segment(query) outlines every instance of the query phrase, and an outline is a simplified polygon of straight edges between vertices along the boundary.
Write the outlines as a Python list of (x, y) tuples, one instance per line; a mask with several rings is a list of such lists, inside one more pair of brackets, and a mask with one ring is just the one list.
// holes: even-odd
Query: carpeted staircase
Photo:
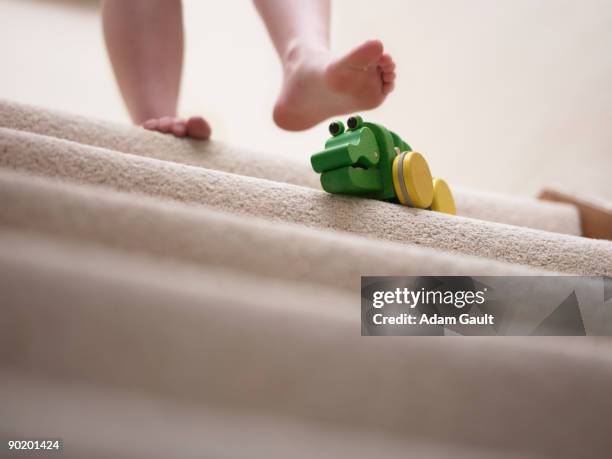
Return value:
[[(580, 217), (573, 206), (456, 189), (457, 217), (368, 200), (328, 195), (320, 190), (318, 177), (304, 160), (277, 157), (210, 142), (181, 140), (140, 129), (0, 101), (0, 376), (1, 436), (64, 437), (66, 457), (349, 457), (604, 458), (612, 456), (612, 352), (607, 338), (456, 338), (360, 337), (360, 275), (530, 275), (551, 274), (612, 276), (612, 242), (580, 237)], [(612, 313), (598, 317), (590, 330), (612, 328)], [(540, 317), (551, 312), (544, 308), (532, 313)]]

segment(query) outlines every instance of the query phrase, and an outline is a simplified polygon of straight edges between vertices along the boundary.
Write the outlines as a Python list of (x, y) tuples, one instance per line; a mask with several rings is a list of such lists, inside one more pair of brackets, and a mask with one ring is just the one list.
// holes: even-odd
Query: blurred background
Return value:
[[(367, 114), (367, 118), (389, 126), (426, 156), (435, 175), (445, 177), (452, 185), (522, 195), (535, 195), (544, 186), (612, 199), (610, 175), (612, 164), (612, 3), (608, 0), (463, 0), (409, 0), (337, 0), (333, 1), (332, 47), (340, 53), (368, 38), (380, 38), (398, 63), (397, 88), (382, 107)], [(272, 123), (271, 112), (281, 81), (281, 68), (264, 28), (251, 2), (244, 0), (209, 1), (185, 0), (186, 55), (180, 109), (182, 115), (201, 114), (211, 122), (215, 139), (255, 150), (276, 152), (281, 155), (305, 156), (321, 149), (327, 136), (326, 123), (302, 133), (285, 133)], [(0, 78), (0, 97), (26, 103), (124, 123), (129, 122), (105, 52), (97, 0), (0, 0), (0, 52), (3, 62)]]

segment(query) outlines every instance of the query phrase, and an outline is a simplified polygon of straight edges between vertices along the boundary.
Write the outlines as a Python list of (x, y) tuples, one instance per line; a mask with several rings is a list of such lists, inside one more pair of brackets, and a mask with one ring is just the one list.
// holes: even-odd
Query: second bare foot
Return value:
[(187, 119), (172, 117), (163, 117), (146, 120), (142, 126), (146, 129), (171, 134), (177, 137), (188, 137), (200, 140), (205, 140), (209, 138), (211, 134), (211, 129), (207, 122), (201, 117), (191, 117)]

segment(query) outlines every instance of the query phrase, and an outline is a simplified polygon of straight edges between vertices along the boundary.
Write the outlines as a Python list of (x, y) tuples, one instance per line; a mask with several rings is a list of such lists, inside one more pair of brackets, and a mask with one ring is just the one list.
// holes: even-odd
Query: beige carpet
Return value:
[(222, 145), (179, 140), (127, 126), (119, 126), (6, 102), (0, 102), (0, 290), (2, 294), (0, 330), (0, 404), (5, 410), (0, 423), (0, 436), (64, 437), (66, 457), (305, 457), (542, 458), (611, 457), (612, 354), (606, 338), (364, 338), (359, 335), (359, 280), (361, 275), (497, 275), (562, 274), (612, 275), (612, 242), (580, 238), (577, 213), (568, 206), (458, 189), (459, 218), (379, 202), (327, 195), (318, 189), (317, 178), (307, 164)]

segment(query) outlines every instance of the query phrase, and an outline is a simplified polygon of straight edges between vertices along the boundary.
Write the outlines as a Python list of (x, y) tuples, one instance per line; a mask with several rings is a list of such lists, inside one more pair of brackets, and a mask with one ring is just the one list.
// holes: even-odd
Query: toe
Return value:
[(389, 65), (384, 67), (379, 66), (379, 67), (382, 71), (387, 73), (394, 72), (396, 67), (394, 63), (393, 63)]
[(201, 117), (192, 117), (187, 120), (186, 129), (187, 135), (195, 139), (199, 139), (204, 140), (209, 138), (211, 134), (211, 129), (207, 122)]
[(395, 65), (395, 64), (392, 58), (389, 54), (383, 54), (380, 59), (379, 58), (378, 65), (382, 68), (387, 68)]
[(394, 62), (393, 62), (382, 64), (379, 61), (378, 67), (385, 72), (392, 72), (395, 70), (396, 66)]
[(381, 41), (377, 40), (369, 40), (349, 52), (342, 60), (345, 63), (353, 67), (359, 68), (361, 69), (366, 68), (377, 63), (383, 54), (383, 45)]
[(172, 133), (176, 136), (179, 137), (184, 137), (188, 134), (187, 133), (186, 121), (184, 120), (176, 119), (171, 128)]
[(394, 82), (389, 82), (391, 83), (383, 83), (382, 88), (382, 92), (385, 96), (386, 95), (393, 91), (393, 90), (395, 86)]
[(144, 122), (142, 126), (146, 129), (151, 130), (155, 130), (158, 128), (159, 122), (158, 124), (158, 119), (149, 119)]
[(171, 130), (172, 126), (174, 122), (174, 119), (166, 116), (159, 119), (158, 129), (160, 132), (169, 133)]
[(385, 83), (390, 83), (394, 81), (396, 77), (396, 74), (393, 72), (384, 72), (382, 75), (382, 81)]

